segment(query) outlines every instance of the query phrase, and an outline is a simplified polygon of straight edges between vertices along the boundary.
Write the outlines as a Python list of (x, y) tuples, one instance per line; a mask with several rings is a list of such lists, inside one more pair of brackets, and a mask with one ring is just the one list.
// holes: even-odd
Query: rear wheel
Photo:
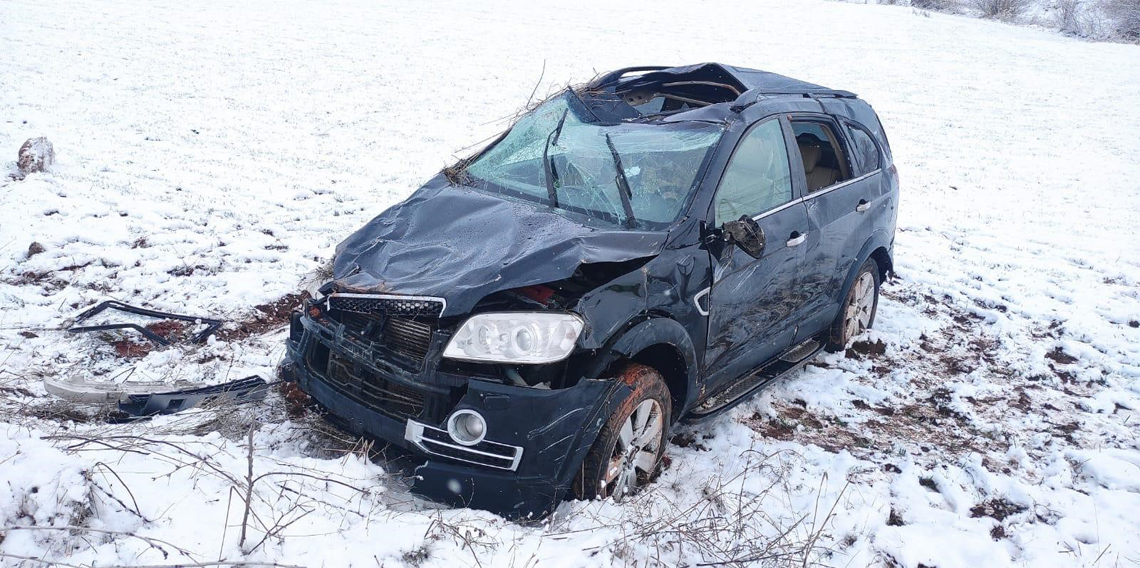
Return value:
[(849, 342), (872, 327), (876, 315), (880, 283), (879, 269), (875, 259), (868, 259), (860, 268), (843, 303), (839, 314), (830, 331), (828, 350), (834, 352), (845, 349)]
[(574, 494), (581, 499), (613, 497), (618, 502), (649, 482), (656, 472), (664, 453), (670, 421), (671, 399), (668, 389), (658, 371), (644, 365), (628, 364), (615, 379), (631, 385), (632, 391), (607, 421), (584, 460), (574, 483)]

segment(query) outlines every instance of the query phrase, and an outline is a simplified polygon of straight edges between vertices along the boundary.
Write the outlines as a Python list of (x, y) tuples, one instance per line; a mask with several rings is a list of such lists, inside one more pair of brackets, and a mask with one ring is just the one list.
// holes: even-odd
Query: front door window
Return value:
[(772, 119), (753, 127), (739, 143), (725, 170), (715, 201), (715, 224), (720, 225), (726, 222), (738, 220), (743, 216), (753, 217), (788, 202), (792, 199), (792, 188), (787, 148), (780, 122)]

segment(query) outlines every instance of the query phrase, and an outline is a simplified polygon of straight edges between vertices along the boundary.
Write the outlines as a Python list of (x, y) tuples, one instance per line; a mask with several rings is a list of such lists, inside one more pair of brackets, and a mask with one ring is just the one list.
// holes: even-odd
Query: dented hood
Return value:
[(340, 290), (444, 297), (447, 303), (444, 315), (460, 315), (469, 311), (483, 297), (497, 291), (560, 280), (571, 277), (580, 264), (629, 261), (659, 254), (666, 239), (667, 233), (587, 226), (547, 207), (449, 185), (441, 175), (436, 177), (406, 200), (379, 215), (339, 245), (334, 263), (334, 279)]

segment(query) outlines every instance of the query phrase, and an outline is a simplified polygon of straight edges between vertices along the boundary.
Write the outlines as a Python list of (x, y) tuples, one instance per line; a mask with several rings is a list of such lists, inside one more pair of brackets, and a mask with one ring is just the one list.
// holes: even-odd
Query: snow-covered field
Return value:
[[(0, 565), (113, 566), (249, 561), (307, 566), (509, 566), (794, 565), (968, 568), (1012, 566), (1140, 566), (1140, 92), (1140, 46), (1086, 43), (1032, 29), (896, 7), (819, 2), (574, 4), (529, 2), (512, 5), (407, 2), (4, 0), (0, 7), (0, 171), (12, 168), (23, 140), (45, 134), (59, 157), (51, 171), (0, 185)], [(480, 511), (444, 509), (409, 495), (397, 470), (310, 415), (291, 413), (280, 395), (236, 412), (197, 411), (134, 425), (107, 425), (96, 409), (68, 407), (44, 392), (42, 378), (213, 382), (272, 372), (283, 351), (283, 332), (265, 310), (312, 279), (340, 239), (504, 125), (529, 97), (614, 67), (713, 60), (763, 68), (859, 93), (876, 107), (887, 129), (903, 181), (895, 281), (885, 286), (876, 329), (845, 356), (831, 354), (727, 416), (678, 431), (658, 484), (629, 502), (570, 502), (542, 523), (514, 523)], [(132, 346), (60, 331), (81, 310), (105, 298), (238, 321), (207, 345), (136, 352)], [(248, 520), (243, 502), (251, 462), (256, 481)]]

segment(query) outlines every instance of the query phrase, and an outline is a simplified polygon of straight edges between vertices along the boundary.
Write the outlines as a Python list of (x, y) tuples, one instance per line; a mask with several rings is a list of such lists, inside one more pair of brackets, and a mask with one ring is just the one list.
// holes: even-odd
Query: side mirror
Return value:
[(725, 223), (723, 227), (726, 240), (734, 244), (751, 257), (759, 259), (766, 244), (766, 240), (763, 230), (756, 221), (747, 215), (743, 215), (739, 220)]

